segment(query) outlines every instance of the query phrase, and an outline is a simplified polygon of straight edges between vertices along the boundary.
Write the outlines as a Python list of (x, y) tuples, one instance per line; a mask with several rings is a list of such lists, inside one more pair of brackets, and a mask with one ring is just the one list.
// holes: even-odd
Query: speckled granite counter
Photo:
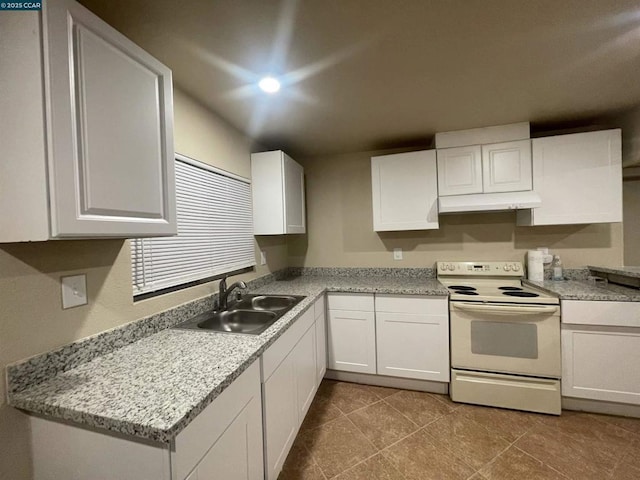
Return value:
[(628, 277), (640, 278), (640, 266), (615, 267), (588, 266), (589, 270), (595, 272), (599, 272), (611, 274)]
[(562, 300), (578, 300), (601, 301), (625, 301), (640, 302), (640, 290), (617, 285), (600, 283), (596, 284), (586, 281), (567, 280), (563, 281), (553, 281), (547, 280), (540, 282), (524, 280), (524, 283), (540, 288), (552, 294), (556, 295)]
[[(165, 329), (99, 356), (75, 352), (75, 357), (84, 356), (88, 361), (75, 361), (73, 368), (57, 370), (51, 377), (44, 375), (48, 370), (37, 362), (60, 361), (60, 354), (44, 355), (42, 360), (30, 360), (29, 369), (14, 364), (9, 370), (9, 404), (15, 407), (56, 418), (161, 442), (169, 442), (270, 346), (324, 291), (339, 292), (413, 294), (447, 296), (449, 291), (433, 278), (301, 276), (264, 285), (253, 291), (260, 293), (307, 295), (302, 301), (259, 336), (166, 329), (177, 322), (164, 319)], [(40, 369), (35, 373), (33, 363)]]

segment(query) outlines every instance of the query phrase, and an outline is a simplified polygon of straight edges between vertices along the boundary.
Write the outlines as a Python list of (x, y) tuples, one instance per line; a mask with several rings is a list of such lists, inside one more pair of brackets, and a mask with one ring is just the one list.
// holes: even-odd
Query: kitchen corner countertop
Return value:
[(640, 266), (634, 266), (610, 267), (592, 266), (588, 266), (589, 270), (595, 272), (599, 272), (622, 276), (625, 277), (637, 278), (640, 279)]
[(166, 329), (56, 375), (41, 382), (9, 395), (9, 404), (18, 408), (52, 417), (164, 443), (168, 443), (245, 370), (305, 311), (326, 291), (334, 292), (405, 294), (447, 296), (449, 291), (434, 278), (419, 278), (303, 276), (285, 280), (270, 282), (252, 293), (306, 295), (304, 299), (263, 333), (258, 336)]
[(549, 280), (541, 281), (536, 281), (524, 280), (523, 283), (537, 287), (557, 296), (562, 300), (612, 301), (633, 302), (640, 302), (640, 290), (632, 288), (611, 284), (605, 284), (601, 283), (595, 284), (588, 281), (576, 280), (553, 281)]

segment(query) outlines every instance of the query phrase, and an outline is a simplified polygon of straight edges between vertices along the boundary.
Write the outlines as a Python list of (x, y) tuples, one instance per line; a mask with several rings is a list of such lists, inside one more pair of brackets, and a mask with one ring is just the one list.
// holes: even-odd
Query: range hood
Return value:
[(538, 208), (542, 203), (540, 196), (535, 191), (521, 191), (517, 192), (488, 193), (463, 195), (443, 196), (439, 197), (439, 214), (469, 212), (494, 211)]

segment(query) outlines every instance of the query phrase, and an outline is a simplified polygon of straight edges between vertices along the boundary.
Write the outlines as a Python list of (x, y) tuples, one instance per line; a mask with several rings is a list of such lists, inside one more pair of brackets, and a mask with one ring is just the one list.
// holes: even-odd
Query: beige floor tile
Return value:
[(460, 403), (459, 403), (452, 401), (449, 395), (432, 393), (431, 396), (436, 399), (448, 406), (452, 409), (456, 409), (466, 404)]
[(611, 477), (608, 477), (614, 480), (636, 480), (640, 479), (640, 470), (626, 463), (621, 463), (613, 472)]
[(578, 440), (567, 435), (552, 427), (542, 425), (532, 429), (515, 442), (515, 446), (532, 456), (569, 477), (581, 480), (586, 480), (590, 479), (601, 480), (609, 474), (618, 462), (618, 460), (613, 459), (599, 451), (599, 445)]
[(288, 455), (278, 480), (324, 480), (325, 478), (320, 469), (313, 459), (313, 458), (301, 441), (300, 435), (294, 443)]
[(381, 452), (385, 458), (408, 480), (466, 480), (475, 472), (471, 467), (455, 457), (452, 453), (442, 446), (435, 443), (433, 439), (426, 432), (422, 429)]
[(640, 439), (638, 440), (634, 440), (628, 447), (624, 457), (623, 462), (639, 470), (640, 470)]
[(514, 441), (536, 425), (539, 425), (538, 414), (517, 411), (505, 409), (468, 405), (464, 405), (457, 411), (494, 432), (500, 435), (509, 442)]
[(620, 459), (621, 452), (625, 452), (630, 442), (638, 438), (635, 434), (609, 423), (601, 422), (593, 416), (588, 414), (572, 412), (571, 414), (564, 414), (559, 417), (553, 417), (543, 416), (542, 421), (567, 436), (581, 443), (584, 451), (592, 457), (594, 461), (606, 468), (613, 468)]
[(436, 399), (434, 395), (422, 392), (408, 391), (403, 390), (396, 393), (383, 400), (399, 411), (419, 426), (422, 427), (439, 418), (454, 411), (455, 407), (449, 405), (442, 401)]
[(347, 417), (343, 416), (322, 426), (302, 433), (301, 440), (325, 475), (330, 478), (353, 466), (371, 456), (377, 451), (366, 438)]
[(377, 448), (382, 449), (416, 431), (419, 428), (395, 409), (386, 403), (382, 401), (356, 411), (348, 415), (349, 419), (358, 427)]
[(563, 475), (513, 446), (501, 454), (493, 461), (481, 469), (479, 473), (488, 480), (567, 480), (567, 477)]
[(353, 383), (339, 382), (329, 382), (323, 381), (321, 391), (319, 388), (319, 395), (327, 398), (332, 405), (336, 407), (342, 412), (346, 414), (358, 409), (372, 404), (379, 401), (380, 397), (373, 390), (366, 386)]
[(334, 478), (337, 480), (404, 480), (404, 478), (383, 455), (377, 454)]
[(640, 436), (640, 418), (621, 417), (617, 416), (591, 414), (592, 417), (604, 422), (623, 428), (636, 434)]
[(316, 395), (302, 424), (301, 430), (306, 430), (318, 427), (343, 415), (341, 411), (336, 406), (332, 404), (329, 398), (321, 395)]
[(506, 449), (510, 443), (496, 433), (487, 429), (482, 425), (467, 417), (458, 410), (428, 425), (425, 429), (428, 434), (434, 438), (437, 444), (441, 444), (450, 450), (458, 457), (476, 469), (481, 468)]
[(401, 390), (393, 388), (377, 386), (368, 386), (369, 390), (373, 391), (376, 395), (382, 399), (383, 399), (400, 391), (402, 391)]

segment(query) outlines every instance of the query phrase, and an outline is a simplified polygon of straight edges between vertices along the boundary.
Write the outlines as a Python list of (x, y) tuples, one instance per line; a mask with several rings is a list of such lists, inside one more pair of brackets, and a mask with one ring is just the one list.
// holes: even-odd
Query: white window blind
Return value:
[(251, 190), (249, 180), (241, 178), (181, 155), (176, 155), (175, 169), (178, 235), (174, 237), (131, 239), (133, 294), (137, 295), (176, 286), (255, 265), (255, 257), (252, 222)]

